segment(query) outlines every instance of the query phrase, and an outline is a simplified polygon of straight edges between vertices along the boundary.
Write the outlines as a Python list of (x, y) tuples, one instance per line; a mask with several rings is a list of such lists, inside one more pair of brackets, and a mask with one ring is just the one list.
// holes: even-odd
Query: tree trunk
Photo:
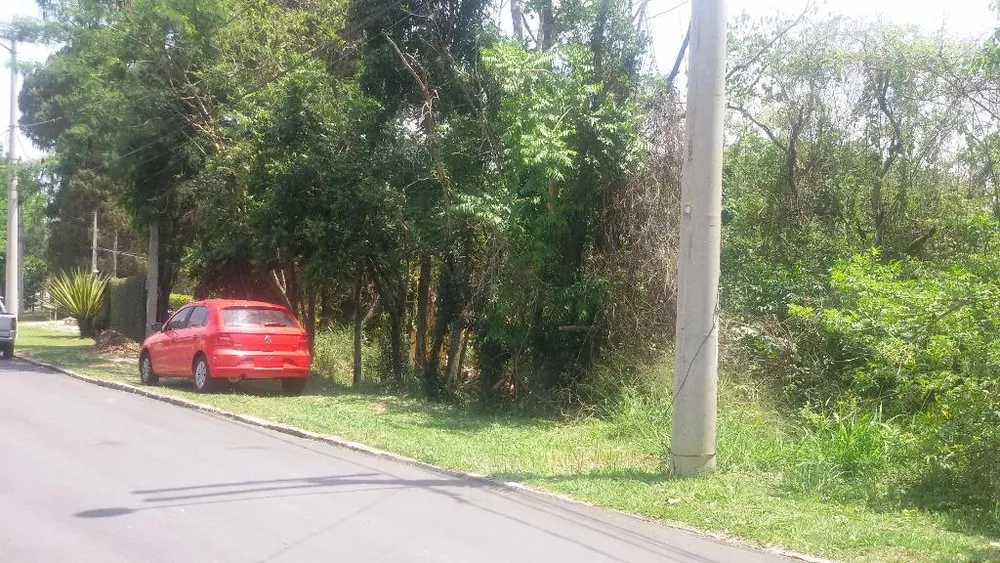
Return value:
[(446, 329), (446, 322), (439, 316), (433, 330), (431, 348), (425, 369), (423, 375), (423, 380), (424, 394), (428, 399), (435, 400), (439, 397), (439, 371), (440, 373), (439, 360), (440, 352), (443, 346)]
[(455, 299), (453, 282), (454, 268), (453, 260), (450, 256), (446, 256), (442, 265), (438, 281), (437, 302), (434, 325), (431, 337), (431, 349), (427, 357), (425, 369), (423, 373), (424, 383), (423, 381), (424, 392), (428, 399), (435, 400), (439, 397), (440, 380), (440, 365), (439, 358), (444, 342), (444, 338), (449, 326), (449, 321), (455, 316), (453, 312)]
[(403, 331), (403, 320), (402, 316), (398, 310), (393, 310), (390, 314), (390, 331), (391, 361), (392, 377), (395, 382), (402, 384), (404, 375), (403, 368), (403, 342), (404, 338)]
[(519, 42), (523, 41), (522, 14), (522, 0), (511, 0), (511, 6), (510, 8), (512, 21), (513, 31)]
[(449, 347), (446, 371), (447, 383), (452, 386), (457, 382), (461, 367), (461, 355), (464, 345), (464, 335), (463, 324), (460, 316), (450, 322), (449, 329)]
[(425, 371), (427, 359), (428, 301), (429, 303), (431, 268), (431, 262), (429, 254), (421, 258), (417, 294), (416, 330), (415, 341), (415, 367), (420, 374)]
[(540, 19), (539, 24), (538, 38), (540, 45), (542, 51), (548, 51), (554, 46), (555, 38), (555, 23), (553, 6), (551, 1), (546, 1), (541, 3), (539, 10)]
[(292, 311), (297, 317), (302, 318), (304, 312), (302, 306), (301, 291), (296, 268), (294, 262), (291, 262), (285, 270), (285, 274), (287, 282), (287, 295)]
[(484, 406), (489, 405), (496, 402), (499, 396), (498, 389), (506, 364), (502, 348), (492, 341), (488, 340), (481, 343), (478, 355), (478, 362), (480, 385), (480, 398)]
[(400, 381), (409, 373), (411, 364), (410, 361), (410, 351), (409, 338), (411, 327), (408, 304), (408, 298), (410, 290), (410, 265), (405, 262), (401, 271), (402, 278), (399, 283), (397, 300), (399, 313), (399, 338), (400, 342), (399, 373), (398, 377)]
[(335, 305), (333, 295), (334, 293), (329, 285), (325, 285), (320, 292), (320, 309), (318, 319), (319, 325), (322, 327), (331, 326), (333, 323), (335, 314), (334, 309)]
[(157, 319), (165, 322), (167, 320), (169, 305), (169, 299), (174, 281), (176, 260), (173, 249), (170, 244), (164, 243), (164, 240), (170, 240), (170, 234), (168, 230), (167, 237), (160, 237), (158, 293)]
[(356, 388), (360, 386), (362, 381), (362, 325), (363, 321), (361, 301), (361, 295), (363, 279), (363, 269), (359, 268), (356, 277), (353, 294), (354, 300), (354, 337), (353, 360), (353, 376), (352, 385)]
[(368, 311), (365, 315), (362, 322), (364, 328), (370, 329), (374, 321), (379, 308), (381, 304), (381, 297), (376, 294), (375, 299), (372, 304), (372, 305)]
[(309, 346), (311, 355), (315, 353), (316, 316), (316, 302), (317, 292), (314, 287), (310, 287), (308, 290), (307, 302), (306, 329), (309, 339)]
[(159, 229), (158, 222), (155, 221), (149, 225), (149, 246), (147, 262), (147, 280), (146, 285), (147, 293), (145, 329), (147, 336), (150, 332), (150, 324), (157, 322), (159, 287)]

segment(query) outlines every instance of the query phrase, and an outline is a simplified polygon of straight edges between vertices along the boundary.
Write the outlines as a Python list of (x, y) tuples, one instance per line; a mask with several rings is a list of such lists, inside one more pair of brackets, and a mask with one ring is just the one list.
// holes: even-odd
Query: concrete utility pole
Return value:
[(23, 286), (24, 275), (24, 260), (25, 248), (23, 210), (23, 202), (19, 201), (18, 206), (18, 264), (21, 266), (18, 270), (18, 285), (17, 294), (20, 296), (19, 303), (20, 310), (18, 314), (25, 312), (24, 285)]
[(147, 277), (146, 288), (147, 292), (146, 311), (146, 335), (150, 333), (150, 325), (156, 321), (158, 293), (158, 281), (159, 277), (158, 264), (158, 251), (159, 243), (158, 222), (154, 220), (150, 225), (149, 245), (149, 249), (147, 261)]
[(723, 125), (725, 102), (725, 55), (726, 23), (725, 0), (692, 0), (692, 11), (685, 132), (685, 156), (682, 173), (681, 224), (672, 433), (670, 456), (671, 472), (678, 476), (688, 476), (715, 468), (716, 459), (718, 308), (718, 287), (720, 262)]
[(10, 105), (10, 123), (8, 143), (7, 241), (6, 256), (6, 295), (5, 304), (9, 313), (18, 316), (21, 309), (19, 295), (20, 266), (19, 261), (19, 224), (17, 182), (17, 175), (15, 170), (16, 158), (17, 80), (17, 62), (16, 39), (11, 37), (10, 58), (11, 66)]
[(92, 273), (96, 275), (98, 273), (97, 260), (98, 229), (98, 211), (95, 209), (93, 213), (92, 240), (92, 254), (91, 269)]

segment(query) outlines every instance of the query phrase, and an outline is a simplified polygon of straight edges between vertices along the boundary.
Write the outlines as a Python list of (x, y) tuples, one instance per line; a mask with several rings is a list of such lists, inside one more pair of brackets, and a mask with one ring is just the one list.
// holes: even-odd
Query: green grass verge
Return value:
[[(663, 442), (669, 434), (670, 415), (664, 404), (628, 396), (608, 417), (573, 420), (479, 415), (460, 408), (374, 392), (354, 392), (340, 383), (348, 378), (349, 361), (323, 360), (322, 365), (332, 376), (315, 377), (303, 397), (280, 397), (276, 385), (261, 383), (206, 395), (196, 394), (185, 381), (166, 381), (160, 390), (232, 411), (339, 436), (446, 467), (480, 473), (570, 495), (592, 503), (734, 536), (756, 544), (774, 546), (846, 561), (1000, 561), (996, 536), (952, 515), (913, 509), (875, 507), (863, 502), (833, 501), (816, 492), (789, 485), (789, 475), (798, 474), (788, 464), (798, 438), (750, 387), (723, 381), (720, 400), (719, 443), (719, 472), (692, 479), (666, 479), (662, 467)], [(138, 384), (135, 361), (115, 362), (96, 353), (90, 341), (53, 325), (23, 323), (18, 334), (18, 353), (95, 377)]]

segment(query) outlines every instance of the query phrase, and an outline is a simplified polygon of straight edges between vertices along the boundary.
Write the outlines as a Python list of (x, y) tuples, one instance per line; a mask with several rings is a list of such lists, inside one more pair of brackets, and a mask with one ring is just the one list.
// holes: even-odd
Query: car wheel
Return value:
[(12, 359), (14, 350), (14, 346), (12, 342), (11, 344), (2, 346), (2, 359)]
[(207, 360), (204, 356), (199, 356), (195, 363), (193, 371), (194, 386), (197, 391), (203, 393), (211, 391), (213, 383), (210, 372), (209, 366)]
[(301, 395), (305, 390), (307, 379), (305, 378), (287, 378), (281, 380), (282, 390), (286, 395), (293, 396)]
[(140, 382), (146, 385), (157, 385), (159, 381), (159, 377), (155, 373), (152, 367), (151, 358), (148, 352), (142, 352), (140, 359), (139, 368)]

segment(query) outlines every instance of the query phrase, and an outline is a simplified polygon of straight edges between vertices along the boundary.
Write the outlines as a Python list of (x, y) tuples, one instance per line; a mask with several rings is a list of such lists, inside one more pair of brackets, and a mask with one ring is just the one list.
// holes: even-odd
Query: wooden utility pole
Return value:
[(147, 260), (147, 274), (146, 289), (147, 293), (146, 310), (146, 330), (147, 336), (151, 331), (151, 325), (157, 321), (158, 294), (159, 284), (159, 271), (158, 260), (159, 242), (158, 221), (154, 220), (149, 227), (149, 250)]
[(117, 229), (114, 234), (112, 257), (112, 277), (117, 278), (118, 251), (118, 234)]
[(718, 289), (720, 262), (723, 125), (725, 102), (725, 50), (726, 28), (725, 0), (692, 0), (692, 10), (685, 132), (686, 137), (682, 176), (680, 249), (679, 258), (676, 342), (670, 466), (673, 475), (687, 476), (715, 468), (716, 455), (718, 337)]
[(92, 273), (96, 275), (98, 273), (97, 260), (98, 229), (98, 211), (95, 209), (93, 213), (92, 230), (92, 250), (91, 269)]

